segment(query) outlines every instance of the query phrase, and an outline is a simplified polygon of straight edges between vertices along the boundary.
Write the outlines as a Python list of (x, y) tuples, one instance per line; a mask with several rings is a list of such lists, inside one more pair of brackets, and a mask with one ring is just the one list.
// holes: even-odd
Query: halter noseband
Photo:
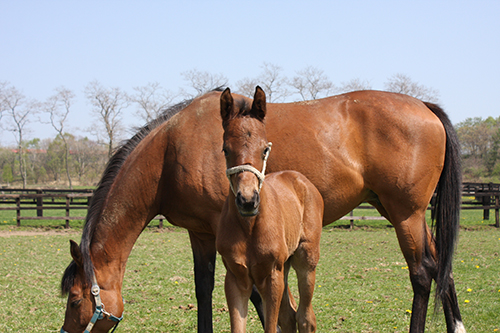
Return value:
[(230, 178), (232, 175), (247, 171), (252, 173), (258, 178), (259, 182), (259, 192), (261, 190), (265, 176), (265, 172), (269, 155), (271, 150), (272, 144), (273, 143), (269, 142), (264, 156), (263, 162), (263, 166), (262, 171), (260, 171), (254, 167), (250, 165), (241, 165), (229, 168), (225, 171), (229, 181), (231, 189), (235, 196), (237, 195), (234, 188)]
[[(94, 297), (96, 305), (96, 308), (92, 317), (84, 332), (85, 333), (90, 333), (97, 320), (101, 320), (106, 318), (117, 323), (111, 333), (115, 331), (118, 325), (123, 318), (123, 313), (121, 317), (117, 317), (113, 315), (106, 311), (105, 312), (105, 307), (101, 300), (100, 293), (100, 288), (97, 283), (96, 278), (94, 272), (92, 279), (92, 283), (91, 292)], [(60, 333), (69, 333), (62, 328), (61, 327)]]

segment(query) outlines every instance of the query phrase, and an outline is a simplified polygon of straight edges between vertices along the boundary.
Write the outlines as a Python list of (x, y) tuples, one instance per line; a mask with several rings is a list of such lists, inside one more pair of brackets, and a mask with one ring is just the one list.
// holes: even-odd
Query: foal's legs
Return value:
[(297, 275), (299, 295), (299, 305), (296, 316), (298, 325), (298, 329), (300, 333), (308, 333), (316, 331), (316, 317), (313, 310), (312, 303), (313, 294), (314, 290), (316, 273), (315, 269), (319, 260), (319, 246), (307, 241), (305, 241), (299, 245), (292, 258), (292, 265)]
[(283, 267), (280, 271), (275, 267), (269, 275), (260, 284), (256, 281), (257, 286), (263, 288), (261, 294), (265, 295), (264, 298), (265, 324), (265, 333), (276, 333), (277, 329), (278, 321), (283, 294), (285, 291), (285, 285)]
[(297, 332), (296, 315), (296, 305), (288, 287), (288, 276), (290, 268), (291, 263), (290, 259), (285, 263), (284, 270), (284, 290), (282, 299), (280, 307), (278, 323), (281, 328), (281, 332), (286, 333), (293, 333)]
[(231, 332), (234, 333), (240, 332), (242, 333), (246, 332), (246, 328), (248, 309), (248, 301), (252, 292), (252, 284), (239, 281), (238, 279), (231, 270), (227, 269), (225, 280), (225, 293), (230, 315)]
[[(200, 235), (189, 231), (190, 240), (194, 259), (195, 291), (197, 300), (198, 310), (198, 333), (213, 333), (212, 312), (212, 294), (214, 287), (214, 280), (216, 257), (215, 239), (210, 237), (206, 234)], [(251, 295), (251, 300), (255, 307), (263, 324), (263, 306), (261, 297), (254, 286)]]

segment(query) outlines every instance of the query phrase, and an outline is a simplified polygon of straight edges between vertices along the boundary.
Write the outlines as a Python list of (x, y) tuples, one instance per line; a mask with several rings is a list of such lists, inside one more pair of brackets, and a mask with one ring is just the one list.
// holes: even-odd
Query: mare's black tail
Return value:
[(439, 106), (429, 103), (424, 103), (442, 122), (446, 132), (446, 149), (444, 165), (437, 187), (437, 193), (435, 215), (435, 230), (436, 244), (438, 256), (438, 268), (436, 280), (436, 293), (437, 299), (444, 299), (445, 295), (448, 290), (450, 281), (450, 275), (452, 271), (452, 261), (458, 234), (459, 226), (461, 198), (462, 185), (461, 182), (461, 164), (460, 147), (457, 135), (447, 115)]

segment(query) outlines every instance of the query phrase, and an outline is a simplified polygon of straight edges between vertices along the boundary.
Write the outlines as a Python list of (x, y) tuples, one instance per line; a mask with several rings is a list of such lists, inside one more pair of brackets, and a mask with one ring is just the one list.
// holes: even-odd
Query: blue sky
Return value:
[[(91, 125), (90, 108), (82, 91), (90, 81), (97, 80), (105, 87), (118, 87), (130, 93), (133, 87), (155, 82), (172, 91), (187, 87), (180, 73), (193, 69), (224, 75), (229, 79), (229, 86), (246, 77), (255, 77), (260, 73), (263, 62), (280, 65), (288, 77), (308, 66), (318, 67), (337, 85), (355, 78), (369, 81), (374, 89), (383, 89), (388, 78), (397, 73), (405, 74), (419, 83), (439, 91), (441, 103), (455, 124), (469, 117), (500, 117), (500, 1), (356, 1), (189, 1), (50, 1), (0, 0), (0, 81), (8, 81), (28, 97), (44, 100), (52, 94), (55, 88), (63, 86), (77, 94), (77, 102), (71, 112), (69, 125), (74, 134), (83, 135)], [(49, 127), (35, 122), (30, 125), (32, 137), (53, 137), (56, 133)], [(135, 108), (130, 106), (125, 115), (126, 126), (142, 125), (133, 115)], [(13, 142), (11, 133), (0, 133), (0, 144), (4, 145)]]

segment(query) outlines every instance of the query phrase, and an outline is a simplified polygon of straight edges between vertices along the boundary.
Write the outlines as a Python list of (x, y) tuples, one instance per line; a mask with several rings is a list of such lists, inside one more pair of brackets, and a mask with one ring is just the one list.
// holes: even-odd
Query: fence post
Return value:
[(161, 229), (163, 228), (163, 220), (161, 217), (159, 220), (159, 224), (158, 228)]
[(489, 195), (485, 195), (482, 197), (482, 201), (483, 207), (487, 207), (483, 209), (483, 220), (489, 220), (489, 210), (491, 203), (491, 196)]
[(500, 197), (497, 193), (497, 195), (495, 195), (495, 226), (498, 228), (500, 228), (499, 207), (500, 201)]
[(40, 189), (39, 189), (35, 191), (37, 192), (35, 193), (40, 194), (40, 195), (37, 199), (37, 216), (39, 217), (43, 217), (43, 196), (41, 196), (42, 193), (43, 195), (43, 191)]
[(21, 225), (21, 221), (20, 223), (21, 217), (21, 211), (20, 202), (21, 204), (20, 196), (17, 196), (16, 199), (16, 210), (17, 226), (20, 227)]
[[(354, 225), (354, 220), (352, 219), (350, 219), (350, 229), (353, 229)], [(351, 217), (355, 215), (354, 214), (353, 209), (350, 213), (350, 215)]]
[(70, 204), (70, 200), (69, 195), (66, 195), (66, 211), (65, 228), (67, 229), (69, 228), (69, 224), (70, 208), (69, 209)]

